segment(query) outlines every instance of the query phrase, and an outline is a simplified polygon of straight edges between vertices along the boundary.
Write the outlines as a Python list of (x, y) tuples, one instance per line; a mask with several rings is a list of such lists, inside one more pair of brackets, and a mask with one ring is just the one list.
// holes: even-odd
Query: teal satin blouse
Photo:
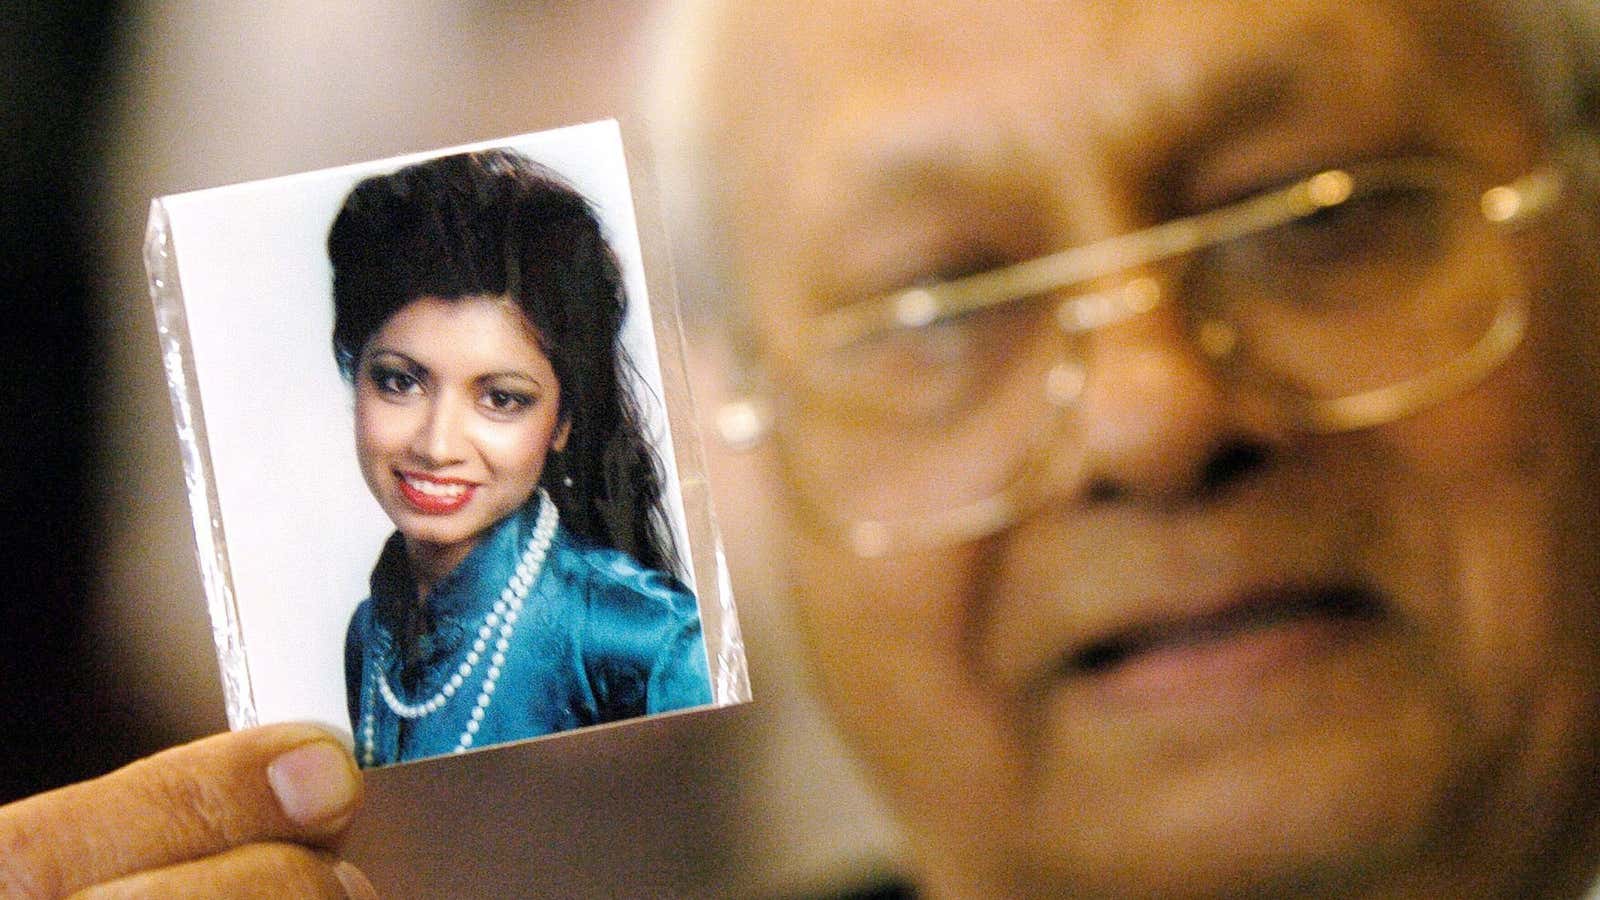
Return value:
[[(489, 614), (506, 588), (535, 528), (539, 504), (535, 501), (496, 525), (453, 573), (436, 585), (428, 598), (433, 627), (419, 638), (408, 672), (400, 656), (401, 615), (415, 590), (399, 533), (389, 539), (371, 577), (371, 595), (354, 613), (347, 634), (345, 657), (348, 704), (358, 759), (364, 766), (385, 765), (561, 731), (711, 703), (712, 697), (697, 605), (689, 591), (672, 576), (644, 568), (621, 551), (593, 546), (557, 526), (542, 566), (514, 621), (501, 662), (495, 666), (495, 645), (506, 622)], [(398, 716), (382, 694), (384, 681), (398, 705), (412, 717)], [(457, 672), (467, 673), (453, 690), (445, 687)], [(492, 687), (485, 693), (484, 680), (493, 674)]]

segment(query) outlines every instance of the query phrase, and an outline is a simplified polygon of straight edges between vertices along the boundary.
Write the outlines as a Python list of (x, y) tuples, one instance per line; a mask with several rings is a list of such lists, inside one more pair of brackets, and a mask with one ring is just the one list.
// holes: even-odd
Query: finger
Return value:
[(358, 869), (329, 855), (296, 844), (268, 843), (243, 846), (209, 858), (138, 873), (112, 882), (92, 886), (71, 896), (76, 900), (116, 900), (120, 898), (160, 898), (178, 900), (224, 897), (233, 898), (348, 898), (352, 900), (376, 900), (376, 891)]
[(34, 797), (0, 809), (0, 896), (62, 896), (89, 884), (209, 856), (243, 844), (274, 840), (321, 845), (330, 844), (350, 819), (360, 799), (361, 781), (353, 759), (329, 733), (309, 725), (276, 725), (211, 737), (146, 758), (101, 778)]

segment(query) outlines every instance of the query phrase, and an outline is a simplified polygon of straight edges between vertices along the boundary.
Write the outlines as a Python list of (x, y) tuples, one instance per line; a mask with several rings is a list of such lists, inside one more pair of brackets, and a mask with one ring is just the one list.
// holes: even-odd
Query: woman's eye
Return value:
[(533, 397), (525, 393), (503, 389), (491, 389), (484, 394), (483, 401), (484, 405), (496, 412), (503, 413), (517, 413), (533, 405), (535, 401)]
[(381, 393), (393, 395), (405, 395), (420, 392), (420, 382), (414, 375), (400, 370), (382, 367), (374, 367), (370, 372), (369, 376), (375, 388)]

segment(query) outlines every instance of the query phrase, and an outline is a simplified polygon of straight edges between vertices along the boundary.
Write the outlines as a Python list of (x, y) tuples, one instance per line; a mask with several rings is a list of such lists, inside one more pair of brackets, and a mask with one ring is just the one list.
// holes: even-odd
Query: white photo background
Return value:
[[(347, 193), (359, 180), (435, 156), (494, 147), (513, 149), (558, 173), (593, 204), (620, 264), (630, 302), (622, 338), (644, 384), (635, 385), (646, 429), (662, 462), (669, 518), (684, 561), (692, 556), (662, 394), (660, 369), (621, 135), (616, 122), (604, 121), (502, 140), (161, 198), (183, 297), (197, 401), (203, 415), (218, 521), (225, 542), (244, 671), (228, 672), (230, 654), (222, 653), (225, 678), (244, 679), (228, 699), (232, 726), (309, 719), (349, 733), (343, 665), (344, 635), (351, 613), (368, 592), (369, 572), (393, 526), (367, 490), (354, 453), (352, 389), (339, 376), (331, 350), (331, 271), (324, 248), (328, 230)], [(228, 638), (225, 621), (213, 621), (220, 649)]]

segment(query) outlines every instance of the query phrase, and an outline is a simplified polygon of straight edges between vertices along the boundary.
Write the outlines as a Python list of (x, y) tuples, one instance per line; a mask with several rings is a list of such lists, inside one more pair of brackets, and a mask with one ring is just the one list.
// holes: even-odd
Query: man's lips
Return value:
[(474, 482), (461, 479), (432, 477), (421, 473), (396, 471), (400, 493), (411, 507), (424, 514), (437, 515), (449, 514), (464, 507), (471, 499), (477, 486)]
[(1091, 675), (1110, 671), (1142, 654), (1226, 640), (1243, 634), (1314, 619), (1366, 621), (1381, 615), (1383, 602), (1376, 592), (1362, 585), (1340, 585), (1270, 592), (1248, 598), (1214, 612), (1183, 619), (1145, 623), (1120, 630), (1079, 647), (1063, 659), (1067, 673)]
[(1320, 655), (1386, 614), (1386, 604), (1378, 591), (1361, 584), (1326, 584), (1258, 591), (1199, 614), (1149, 620), (1119, 628), (1074, 647), (1060, 657), (1058, 675), (1085, 686), (1109, 691), (1126, 699), (1152, 702), (1193, 700), (1219, 692), (1230, 693)]

